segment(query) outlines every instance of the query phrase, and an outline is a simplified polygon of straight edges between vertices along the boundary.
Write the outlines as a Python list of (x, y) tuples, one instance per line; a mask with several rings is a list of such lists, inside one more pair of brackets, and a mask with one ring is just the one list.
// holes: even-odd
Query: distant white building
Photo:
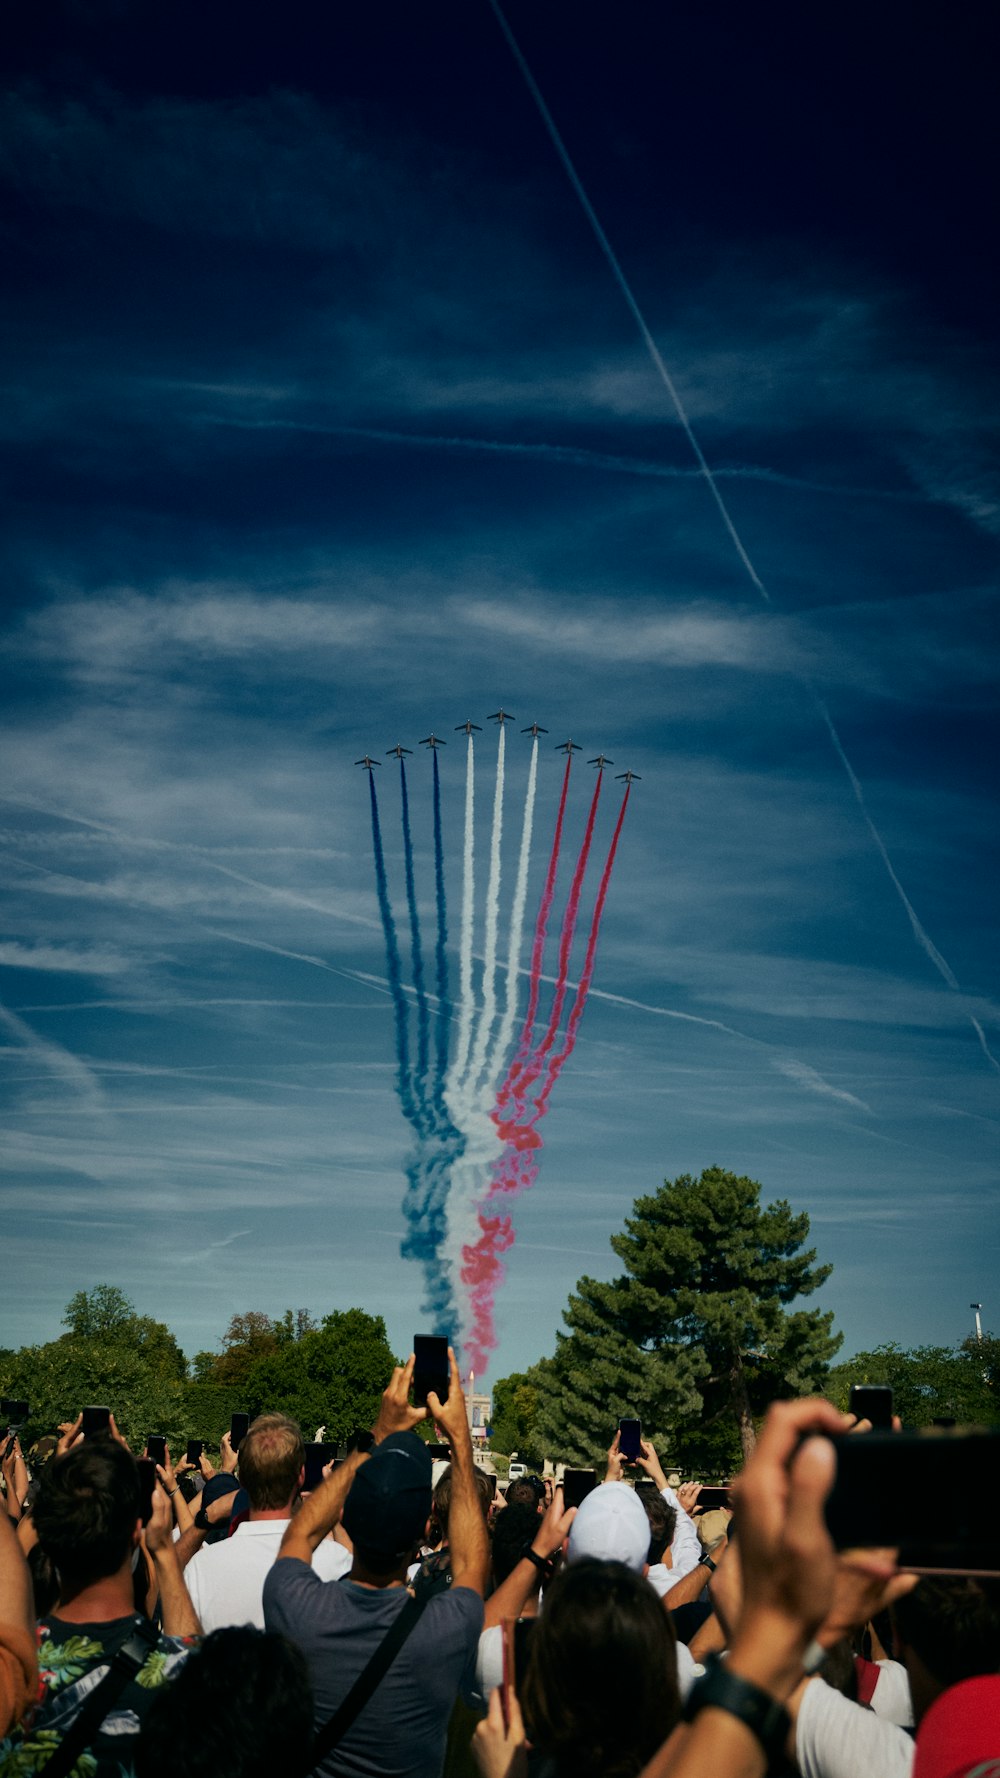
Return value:
[(491, 1398), (489, 1394), (467, 1390), (466, 1395), (468, 1417), (471, 1435), (474, 1444), (481, 1444), (485, 1442), (491, 1417)]

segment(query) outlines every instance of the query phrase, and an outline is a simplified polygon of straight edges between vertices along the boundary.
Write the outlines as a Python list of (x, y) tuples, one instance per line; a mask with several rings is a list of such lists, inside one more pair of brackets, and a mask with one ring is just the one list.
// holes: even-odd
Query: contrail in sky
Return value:
[(401, 807), (405, 884), (411, 931), (411, 947), (413, 983), (417, 1001), (417, 1053), (415, 1087), (421, 1099), (426, 1102), (426, 1084), (429, 1059), (429, 1015), (425, 982), (420, 929), (415, 886), (413, 850), (405, 762), (401, 755), (400, 760)]
[(468, 1057), (473, 1012), (472, 963), (474, 911), (474, 744), (471, 732), (467, 740), (463, 861), (463, 892), (461, 918), (459, 966), (460, 990), (460, 1017), (456, 1051), (450, 1070), (446, 1091), (454, 1091), (460, 1085)]
[(448, 929), (441, 812), (440, 781), (437, 749), (432, 746), (433, 770), (433, 817), (436, 907), (436, 948), (435, 953), (436, 987), (438, 1003), (435, 1025), (435, 1069), (434, 1102), (439, 1115), (446, 1115), (443, 1097), (443, 1089), (447, 1066), (449, 1026), (448, 975), (447, 949)]
[[(679, 393), (616, 254), (592, 204), (546, 102), (498, 1), (488, 1), (537, 109), (547, 133), (588, 222), (600, 250), (637, 327), (652, 364), (666, 392), (735, 551), (751, 583), (768, 607), (773, 605), (772, 597), (755, 567), (727, 507), (714, 474), (689, 419)], [(829, 734), (893, 886), (904, 907), (917, 942), (953, 991), (960, 991), (956, 977), (921, 924), (890, 861), (889, 854), (867, 810), (861, 788), (828, 711), (807, 677), (796, 674), (811, 696)], [(1000, 1071), (1000, 1067), (988, 1048), (980, 1028), (976, 1033), (989, 1062)]]

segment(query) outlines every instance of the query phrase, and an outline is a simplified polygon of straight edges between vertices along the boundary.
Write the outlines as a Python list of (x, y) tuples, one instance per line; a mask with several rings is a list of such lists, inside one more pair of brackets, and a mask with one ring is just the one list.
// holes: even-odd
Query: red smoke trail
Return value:
[(512, 1126), (506, 1150), (497, 1167), (487, 1195), (477, 1215), (481, 1233), (475, 1244), (463, 1248), (462, 1282), (468, 1290), (473, 1323), (464, 1348), (468, 1361), (477, 1372), (482, 1373), (496, 1344), (494, 1297), (505, 1272), (501, 1255), (509, 1250), (515, 1238), (511, 1215), (490, 1209), (499, 1197), (513, 1195), (532, 1186), (538, 1174), (537, 1155), (520, 1151), (540, 1149), (541, 1139), (534, 1127), (545, 1113), (554, 1084), (574, 1047), (593, 976), (599, 932), (631, 787), (627, 784), (596, 898), (583, 968), (569, 1017), (563, 1046), (549, 1061), (545, 1083), (536, 1100), (534, 1116), (521, 1125)]
[[(520, 1147), (516, 1134), (523, 1126), (527, 1090), (538, 1077), (556, 1036), (566, 996), (569, 964), (586, 866), (592, 841), (603, 776), (602, 769), (598, 773), (584, 835), (570, 888), (560, 934), (556, 988), (545, 1035), (511, 1081), (506, 1104), (499, 1097), (492, 1116), (500, 1136), (505, 1142), (514, 1141)], [(513, 1115), (504, 1120), (502, 1112), (510, 1108), (512, 1102)]]
[(514, 1085), (530, 1052), (540, 988), (540, 978), (548, 925), (554, 895), (572, 758), (571, 752), (567, 757), (551, 852), (533, 940), (530, 968), (529, 998), (517, 1050), (497, 1094), (495, 1116), (510, 1106)]

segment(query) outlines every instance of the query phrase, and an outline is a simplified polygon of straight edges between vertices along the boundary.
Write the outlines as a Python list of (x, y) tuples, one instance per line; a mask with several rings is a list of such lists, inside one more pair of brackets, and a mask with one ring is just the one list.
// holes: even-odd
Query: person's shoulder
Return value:
[(478, 1637), (483, 1628), (484, 1602), (480, 1594), (471, 1587), (453, 1586), (433, 1596), (424, 1608), (424, 1617), (439, 1626), (447, 1622), (460, 1624)]

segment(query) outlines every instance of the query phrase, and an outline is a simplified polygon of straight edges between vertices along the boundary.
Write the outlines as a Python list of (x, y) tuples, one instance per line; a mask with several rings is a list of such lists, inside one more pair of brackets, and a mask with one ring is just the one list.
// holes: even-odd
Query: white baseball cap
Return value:
[(569, 1562), (585, 1557), (621, 1562), (640, 1575), (647, 1563), (650, 1540), (650, 1526), (645, 1510), (632, 1488), (621, 1482), (609, 1482), (592, 1489), (580, 1505), (569, 1533), (567, 1556)]

